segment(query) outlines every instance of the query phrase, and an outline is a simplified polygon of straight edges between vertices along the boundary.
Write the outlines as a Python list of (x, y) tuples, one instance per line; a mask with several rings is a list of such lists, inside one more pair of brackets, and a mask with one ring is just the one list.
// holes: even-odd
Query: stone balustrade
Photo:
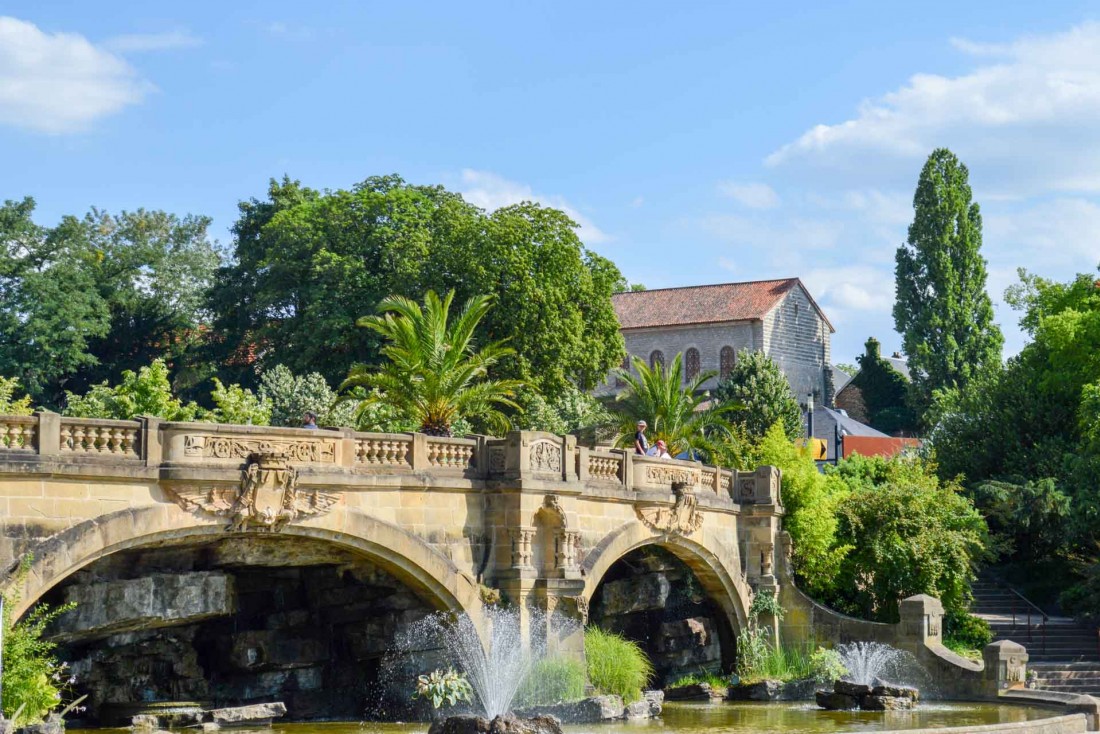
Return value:
[(167, 422), (152, 418), (125, 421), (66, 417), (44, 411), (31, 416), (0, 416), (0, 461), (54, 461), (84, 464), (177, 468), (196, 467), (238, 469), (253, 453), (280, 452), (297, 465), (372, 473), (427, 473), (434, 476), (473, 479), (521, 479), (569, 481), (636, 491), (666, 491), (676, 482), (701, 494), (750, 504), (762, 498), (768, 502), (778, 491), (778, 475), (759, 477), (756, 472), (737, 472), (692, 462), (637, 456), (630, 450), (578, 447), (574, 438), (536, 432), (514, 432), (503, 438), (482, 437), (454, 438), (405, 433), (362, 433), (349, 430), (307, 429), (200, 423)]

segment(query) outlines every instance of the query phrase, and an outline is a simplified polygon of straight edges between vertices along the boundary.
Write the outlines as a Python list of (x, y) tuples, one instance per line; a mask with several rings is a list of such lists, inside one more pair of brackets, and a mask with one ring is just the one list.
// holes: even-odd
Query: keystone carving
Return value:
[(230, 519), (227, 531), (236, 532), (249, 530), (277, 532), (290, 523), (302, 518), (327, 513), (339, 498), (338, 494), (316, 490), (299, 491), (297, 469), (289, 465), (287, 453), (280, 451), (250, 454), (238, 488), (222, 487), (187, 489), (168, 488), (169, 492), (183, 509), (203, 512)]
[(672, 508), (665, 505), (635, 503), (636, 512), (642, 522), (649, 527), (660, 532), (687, 535), (694, 533), (703, 525), (703, 514), (698, 508), (694, 488), (686, 483), (674, 482), (672, 488), (676, 499)]
[(532, 444), (530, 450), (530, 469), (534, 472), (558, 473), (562, 472), (562, 451), (561, 446), (547, 440), (539, 440)]

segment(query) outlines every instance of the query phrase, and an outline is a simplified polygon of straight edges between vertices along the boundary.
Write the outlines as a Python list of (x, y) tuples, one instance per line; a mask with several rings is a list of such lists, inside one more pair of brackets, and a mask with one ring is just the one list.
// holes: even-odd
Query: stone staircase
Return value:
[(1004, 585), (991, 580), (983, 580), (973, 584), (974, 600), (970, 612), (990, 623), (996, 641), (1007, 639), (1025, 646), (1029, 654), (1028, 670), (1037, 673), (1035, 688), (1071, 693), (1083, 693), (1100, 697), (1100, 638), (1096, 629), (1082, 625), (1070, 618), (1046, 615), (1033, 603)]

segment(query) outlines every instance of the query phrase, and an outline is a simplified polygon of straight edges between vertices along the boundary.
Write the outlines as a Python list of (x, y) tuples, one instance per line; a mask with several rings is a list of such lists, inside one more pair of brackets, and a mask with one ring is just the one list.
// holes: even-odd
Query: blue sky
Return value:
[(226, 244), (238, 200), (263, 195), (269, 178), (287, 174), (317, 188), (347, 187), (370, 175), (396, 172), (415, 183), (442, 183), (487, 209), (529, 198), (570, 210), (589, 246), (614, 260), (631, 281), (658, 287), (790, 276), (802, 277), (835, 324), (834, 360), (851, 361), (873, 334), (891, 351), (901, 343), (892, 328), (893, 254), (911, 217), (912, 191), (925, 156), (936, 146), (948, 145), (969, 165), (975, 197), (983, 207), (990, 288), (1011, 354), (1023, 344), (1014, 312), (999, 302), (1019, 266), (1056, 279), (1095, 269), (1100, 258), (1100, 34), (1097, 6), (1086, 3), (506, 3), (247, 3), (7, 2), (0, 9), (0, 198), (35, 197), (41, 224), (95, 206), (113, 211), (142, 207), (211, 215), (214, 236)]

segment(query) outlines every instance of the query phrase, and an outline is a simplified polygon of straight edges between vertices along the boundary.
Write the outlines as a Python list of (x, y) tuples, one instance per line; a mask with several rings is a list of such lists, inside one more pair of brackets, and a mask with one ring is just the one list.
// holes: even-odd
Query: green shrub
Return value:
[(451, 707), (461, 701), (471, 702), (473, 690), (465, 675), (450, 669), (445, 671), (438, 669), (428, 674), (418, 676), (414, 698), (420, 698), (430, 701), (434, 709), (438, 709), (446, 705)]
[(957, 647), (962, 648), (980, 650), (990, 643), (993, 637), (991, 629), (987, 621), (966, 612), (949, 611), (944, 615), (943, 624), (943, 632), (944, 644), (953, 650)]
[(584, 697), (586, 678), (585, 665), (577, 660), (565, 658), (549, 658), (540, 661), (533, 666), (517, 695), (517, 702), (524, 706), (553, 704), (578, 700)]
[[(10, 618), (19, 598), (15, 595), (7, 595), (5, 599), (4, 612), (0, 622), (0, 630), (3, 636), (3, 715), (10, 719), (20, 710), (20, 716), (14, 721), (17, 727), (41, 721), (46, 714), (58, 707), (70, 683), (65, 663), (59, 661), (54, 653), (57, 644), (44, 638), (44, 633), (52, 621), (75, 606), (70, 604), (54, 608), (44, 604), (36, 605), (19, 623)], [(18, 588), (29, 571), (30, 556), (24, 558), (15, 578), (14, 588)]]
[(741, 652), (739, 647), (739, 673), (743, 682), (749, 683), (761, 680), (771, 680), (786, 681), (806, 679), (815, 677), (811, 645), (776, 646), (767, 641), (762, 650), (754, 654), (751, 664), (741, 667)]
[(828, 683), (840, 679), (849, 672), (843, 662), (841, 655), (834, 649), (819, 647), (810, 655), (810, 663), (813, 679), (820, 683)]
[(590, 627), (585, 630), (585, 646), (589, 681), (602, 694), (620, 695), (626, 703), (640, 699), (642, 689), (653, 676), (654, 670), (651, 662), (638, 644), (614, 633), (607, 632), (596, 627)]
[(683, 676), (677, 679), (667, 687), (672, 688), (682, 687), (692, 685), (707, 684), (713, 689), (723, 690), (729, 686), (730, 682), (727, 677), (722, 676), (716, 673), (701, 672)]

